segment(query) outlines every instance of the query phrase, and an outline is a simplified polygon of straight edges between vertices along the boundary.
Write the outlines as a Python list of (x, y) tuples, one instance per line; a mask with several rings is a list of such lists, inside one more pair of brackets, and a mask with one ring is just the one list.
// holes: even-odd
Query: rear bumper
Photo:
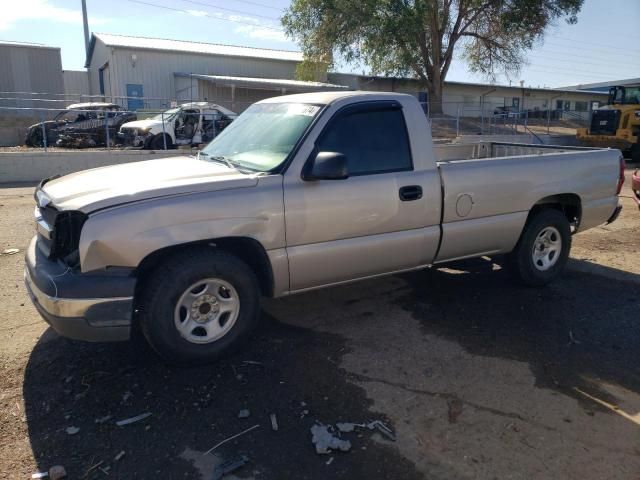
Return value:
[(640, 208), (640, 170), (636, 170), (632, 175), (631, 188), (632, 188), (633, 196), (634, 201), (635, 201), (639, 208)]
[(607, 221), (606, 224), (609, 224), (615, 221), (618, 217), (622, 210), (622, 205), (617, 205), (614, 211)]
[(70, 271), (57, 262), (47, 259), (36, 247), (35, 237), (27, 250), (24, 278), (26, 288), (32, 302), (45, 321), (61, 335), (73, 339), (98, 342), (103, 341), (121, 341), (128, 340), (130, 336), (131, 320), (133, 309), (133, 292), (136, 280), (128, 276), (114, 275), (79, 274)]

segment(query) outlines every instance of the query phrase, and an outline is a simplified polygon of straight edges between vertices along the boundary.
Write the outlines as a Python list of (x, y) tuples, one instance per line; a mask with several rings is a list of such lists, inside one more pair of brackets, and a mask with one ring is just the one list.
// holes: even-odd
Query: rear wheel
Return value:
[(246, 339), (257, 323), (259, 316), (259, 284), (252, 270), (238, 258), (225, 252), (208, 248), (197, 248), (178, 253), (158, 267), (148, 275), (148, 281), (142, 292), (140, 302), (140, 324), (145, 337), (158, 353), (172, 363), (198, 363), (212, 361), (238, 348)]
[(631, 147), (630, 151), (631, 161), (634, 163), (640, 163), (640, 144), (636, 144)]
[(559, 276), (567, 262), (571, 246), (571, 235), (569, 222), (564, 214), (554, 209), (546, 209), (540, 211), (530, 218), (515, 248), (509, 256), (509, 262), (512, 273), (517, 280), (528, 286), (543, 286)]

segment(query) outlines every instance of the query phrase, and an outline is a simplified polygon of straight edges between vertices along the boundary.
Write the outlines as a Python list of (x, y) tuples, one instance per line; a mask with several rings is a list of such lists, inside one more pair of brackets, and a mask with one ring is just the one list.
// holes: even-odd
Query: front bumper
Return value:
[(152, 135), (148, 133), (140, 135), (134, 133), (129, 131), (121, 131), (117, 133), (118, 143), (123, 145), (141, 149), (145, 147), (147, 142)]
[(47, 259), (37, 247), (35, 236), (26, 253), (24, 279), (27, 291), (35, 307), (46, 322), (61, 335), (73, 339), (98, 342), (103, 341), (121, 341), (128, 340), (130, 336), (131, 320), (133, 309), (133, 294), (135, 287), (135, 279), (129, 275), (117, 274), (83, 274), (71, 271), (59, 262)]

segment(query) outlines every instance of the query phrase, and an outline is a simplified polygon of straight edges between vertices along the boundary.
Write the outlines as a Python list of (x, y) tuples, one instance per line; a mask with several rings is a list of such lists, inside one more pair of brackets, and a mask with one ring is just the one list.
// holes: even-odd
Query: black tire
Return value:
[[(563, 213), (551, 208), (547, 208), (534, 213), (528, 220), (517, 244), (513, 251), (508, 255), (508, 262), (512, 275), (518, 282), (528, 286), (539, 287), (547, 284), (560, 275), (566, 264), (569, 256), (572, 239), (569, 222)], [(551, 258), (552, 265), (543, 270), (545, 267), (543, 259), (535, 260), (534, 255), (534, 247), (538, 243), (544, 243), (547, 239), (538, 239), (539, 235), (545, 231), (553, 238), (559, 235), (560, 244), (559, 253), (555, 253)], [(544, 252), (539, 249), (540, 254)]]
[(631, 147), (630, 152), (630, 159), (632, 163), (640, 163), (640, 144), (636, 144)]
[(38, 147), (42, 147), (43, 145), (41, 131), (35, 130), (31, 130), (26, 134), (25, 141), (25, 145), (33, 148)]
[[(143, 334), (154, 350), (170, 363), (177, 364), (200, 364), (210, 362), (230, 353), (242, 345), (257, 324), (260, 312), (260, 288), (254, 272), (242, 261), (236, 257), (223, 251), (208, 247), (187, 249), (174, 255), (146, 275), (146, 281), (141, 291), (139, 306), (139, 324)], [(179, 332), (174, 316), (180, 299), (195, 283), (211, 278), (220, 279), (233, 287), (239, 298), (239, 312), (229, 330), (222, 337), (207, 343), (193, 343)]]
[(163, 150), (165, 145), (163, 137), (166, 136), (166, 145), (167, 149), (171, 149), (171, 140), (170, 136), (163, 134), (158, 134), (153, 137), (149, 143), (149, 148), (153, 150)]

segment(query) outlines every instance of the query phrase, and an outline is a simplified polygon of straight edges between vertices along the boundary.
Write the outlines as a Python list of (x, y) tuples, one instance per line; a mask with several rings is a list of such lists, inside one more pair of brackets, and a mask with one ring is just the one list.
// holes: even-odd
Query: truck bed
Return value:
[(519, 143), (497, 142), (476, 142), (478, 143), (446, 144), (434, 144), (434, 151), (437, 162), (446, 162), (485, 159), (492, 159), (506, 157), (529, 155), (542, 155), (566, 152), (588, 151), (595, 149), (587, 147), (563, 146)]
[(537, 202), (552, 202), (560, 196), (579, 206), (581, 220), (576, 229), (582, 230), (603, 223), (618, 204), (615, 189), (620, 154), (618, 150), (572, 147), (485, 142), (474, 144), (434, 145), (438, 168), (444, 189), (442, 221), (443, 234), (442, 245), (437, 261), (444, 261), (468, 256), (468, 252), (488, 254), (509, 252), (514, 246), (524, 226), (528, 213)]

